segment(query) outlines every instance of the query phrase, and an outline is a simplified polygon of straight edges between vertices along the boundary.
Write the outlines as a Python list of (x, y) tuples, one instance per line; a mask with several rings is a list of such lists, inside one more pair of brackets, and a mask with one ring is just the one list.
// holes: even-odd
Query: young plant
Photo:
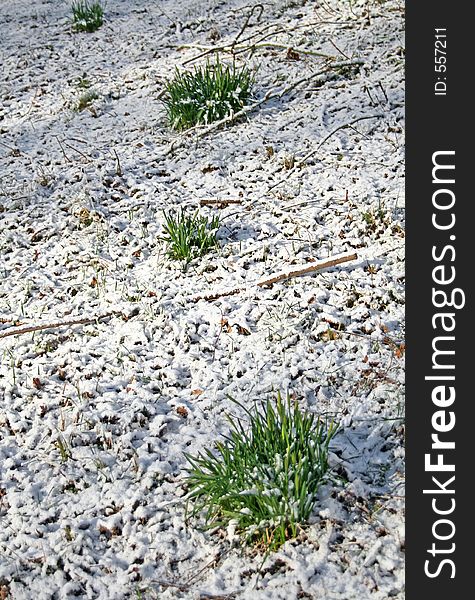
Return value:
[(193, 215), (187, 215), (182, 208), (180, 212), (177, 216), (164, 212), (165, 222), (164, 228), (166, 235), (161, 239), (167, 243), (168, 247), (167, 253), (170, 258), (185, 261), (185, 266), (194, 258), (202, 256), (212, 248), (217, 246), (216, 232), (219, 226), (219, 217), (214, 217), (210, 220), (203, 216), (198, 216), (198, 211)]
[(93, 32), (103, 25), (104, 8), (101, 2), (97, 1), (91, 2), (88, 0), (78, 0), (77, 2), (73, 2), (72, 6), (73, 18), (73, 26), (75, 31)]
[(186, 480), (193, 506), (192, 515), (203, 513), (207, 527), (225, 527), (233, 523), (246, 541), (265, 548), (269, 551), (275, 550), (288, 539), (297, 536), (299, 527), (307, 522), (316, 500), (317, 491), (328, 469), (328, 447), (338, 428), (333, 422), (328, 423), (310, 413), (301, 411), (296, 402), (292, 402), (288, 395), (285, 402), (279, 392), (275, 406), (270, 401), (251, 411), (242, 406), (249, 418), (249, 427), (245, 429), (240, 421), (228, 417), (231, 425), (231, 435), (216, 444), (217, 454), (208, 449), (196, 457), (186, 455), (190, 467)]
[(387, 226), (389, 223), (389, 217), (381, 203), (377, 208), (372, 208), (369, 210), (362, 213), (362, 217), (366, 225), (366, 229), (370, 232), (374, 232), (381, 226)]
[(167, 84), (166, 91), (163, 101), (165, 105), (168, 121), (171, 127), (177, 130), (183, 130), (198, 125), (205, 125), (220, 120), (237, 112), (243, 108), (249, 99), (254, 80), (251, 72), (246, 66), (239, 70), (234, 66), (225, 66), (218, 61), (214, 64), (208, 63), (204, 66), (195, 67), (194, 72), (180, 72), (176, 70), (175, 78)]
[(98, 93), (93, 90), (88, 90), (79, 96), (77, 103), (74, 105), (73, 110), (76, 112), (80, 112), (91, 106), (92, 102), (99, 97)]
[(79, 89), (83, 89), (85, 90), (90, 88), (92, 84), (91, 83), (89, 79), (88, 80), (85, 74), (83, 76), (79, 77), (76, 83), (77, 88)]

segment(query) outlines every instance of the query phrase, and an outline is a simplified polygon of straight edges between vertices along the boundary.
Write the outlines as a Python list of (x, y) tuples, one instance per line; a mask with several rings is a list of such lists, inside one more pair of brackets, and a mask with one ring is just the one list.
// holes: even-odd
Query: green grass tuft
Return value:
[(94, 100), (100, 97), (97, 92), (93, 90), (89, 89), (89, 90), (80, 95), (78, 99), (76, 104), (72, 107), (75, 112), (80, 112), (91, 106)]
[(171, 127), (177, 130), (183, 130), (198, 125), (205, 125), (220, 120), (237, 112), (245, 106), (250, 96), (254, 81), (252, 72), (245, 66), (240, 71), (234, 66), (225, 66), (218, 61), (214, 64), (208, 63), (204, 66), (195, 67), (194, 72), (180, 72), (177, 68), (175, 78), (166, 85), (166, 91), (163, 101), (165, 105), (168, 121)]
[(78, 0), (77, 2), (73, 2), (72, 6), (73, 18), (73, 26), (75, 31), (89, 32), (93, 32), (103, 25), (104, 8), (101, 2), (89, 2), (89, 0)]
[(228, 417), (231, 425), (230, 436), (216, 444), (217, 454), (208, 449), (196, 457), (186, 455), (190, 466), (186, 481), (190, 494), (189, 499), (193, 506), (192, 516), (203, 514), (207, 527), (226, 527), (233, 521), (237, 530), (247, 542), (272, 552), (288, 539), (296, 537), (299, 528), (307, 522), (313, 508), (319, 486), (328, 470), (328, 447), (338, 428), (333, 422), (328, 423), (310, 413), (301, 411), (296, 402), (292, 402), (288, 395), (285, 402), (278, 392), (275, 407), (270, 401), (251, 411), (239, 404), (246, 412), (249, 418), (249, 426), (246, 430), (240, 421)]
[(212, 248), (218, 246), (216, 235), (217, 230), (219, 226), (219, 217), (214, 217), (210, 220), (203, 216), (198, 216), (198, 211), (193, 215), (187, 215), (183, 209), (176, 215), (164, 212), (165, 220), (164, 228), (166, 235), (161, 239), (166, 242), (168, 247), (167, 253), (170, 258), (185, 261), (185, 266), (194, 258), (202, 256)]

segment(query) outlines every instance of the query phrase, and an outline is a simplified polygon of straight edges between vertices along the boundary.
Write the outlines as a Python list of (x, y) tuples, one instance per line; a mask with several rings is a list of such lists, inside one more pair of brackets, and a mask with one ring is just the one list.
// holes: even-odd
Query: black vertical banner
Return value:
[(469, 179), (475, 172), (473, 144), (475, 130), (472, 94), (473, 54), (470, 40), (474, 38), (472, 22), (461, 2), (434, 0), (430, 2), (407, 2), (406, 108), (407, 126), (406, 132), (407, 286), (407, 395), (406, 406), (407, 428), (407, 471), (406, 570), (407, 598), (454, 599), (472, 597), (474, 520), (475, 516), (474, 469), (475, 447), (474, 391), (470, 381), (475, 373), (473, 280), (475, 276), (475, 224), (473, 219), (475, 195)]

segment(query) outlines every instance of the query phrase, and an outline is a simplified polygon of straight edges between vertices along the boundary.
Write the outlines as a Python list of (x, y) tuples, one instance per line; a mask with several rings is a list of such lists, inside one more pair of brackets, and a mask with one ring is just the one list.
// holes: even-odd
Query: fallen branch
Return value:
[(190, 299), (194, 302), (201, 300), (213, 301), (219, 298), (237, 294), (248, 290), (252, 287), (264, 287), (270, 285), (296, 277), (332, 267), (342, 263), (357, 259), (357, 253), (350, 254), (346, 253), (318, 261), (310, 265), (300, 266), (290, 270), (286, 270), (260, 280), (250, 286), (230, 289), (208, 294), (196, 296)]
[(351, 254), (345, 254), (328, 259), (322, 260), (305, 267), (301, 267), (290, 271), (284, 271), (281, 273), (274, 275), (270, 278), (262, 280), (256, 283), (257, 286), (262, 287), (302, 275), (315, 272), (327, 268), (335, 266), (339, 264), (353, 260), (357, 258), (356, 252)]
[[(234, 56), (241, 53), (265, 47), (263, 43), (266, 39), (280, 35), (285, 35), (288, 37), (290, 33), (299, 30), (329, 24), (333, 25), (346, 26), (354, 20), (340, 22), (319, 20), (312, 22), (290, 28), (285, 28), (279, 23), (271, 23), (250, 35), (242, 39), (238, 35), (233, 41), (219, 45), (185, 44), (178, 47), (178, 49), (193, 49), (201, 50), (200, 53), (182, 62), (183, 67), (184, 66), (212, 53), (227, 52), (231, 52)], [(309, 50), (300, 50), (302, 54), (307, 54), (331, 58), (335, 58), (328, 55)], [(281, 44), (283, 48), (288, 48), (288, 45)], [(292, 46), (298, 53), (299, 49)], [(236, 44), (238, 39), (240, 39), (240, 43)]]
[(67, 321), (38, 325), (34, 325), (22, 327), (12, 327), (0, 333), (0, 339), (15, 335), (20, 335), (33, 332), (63, 327), (67, 327), (72, 325), (96, 323), (98, 321), (119, 313), (116, 310), (97, 317), (91, 318), (75, 319)]
[(298, 54), (313, 56), (330, 60), (335, 60), (336, 56), (303, 48), (291, 46), (292, 45), (269, 41), (270, 42), (257, 42), (253, 44), (231, 44), (220, 46), (211, 46), (195, 44), (189, 44), (181, 46), (181, 48), (194, 48), (198, 50), (202, 50), (202, 53), (183, 62), (183, 66), (214, 52), (214, 53), (221, 52), (225, 53), (229, 52), (234, 54), (261, 49), (273, 48), (287, 50), (290, 48)]

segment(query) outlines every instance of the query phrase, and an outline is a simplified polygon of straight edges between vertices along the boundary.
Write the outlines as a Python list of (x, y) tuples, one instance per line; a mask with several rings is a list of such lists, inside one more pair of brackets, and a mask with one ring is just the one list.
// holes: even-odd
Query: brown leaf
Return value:
[(242, 326), (236, 323), (235, 326), (237, 330), (238, 334), (243, 335), (251, 335), (251, 333), (249, 330)]
[(405, 350), (405, 345), (406, 344), (402, 343), (395, 349), (395, 354), (397, 358), (401, 358), (404, 356)]
[(227, 319), (226, 318), (222, 318), (220, 322), (221, 328), (227, 332), (227, 333), (231, 333), (232, 332), (232, 328)]
[(191, 394), (195, 396), (200, 396), (203, 392), (203, 390), (199, 389), (195, 389), (191, 391)]
[(287, 51), (287, 56), (286, 54), (287, 59), (292, 60), (300, 60), (300, 56), (298, 52), (294, 51), (293, 48), (289, 47)]
[(176, 409), (176, 411), (181, 417), (186, 418), (188, 415), (188, 410), (183, 406), (178, 406)]
[(219, 167), (217, 166), (211, 165), (209, 164), (201, 169), (201, 172), (204, 174), (218, 170), (219, 170)]
[(34, 377), (32, 382), (34, 387), (39, 390), (40, 389), (42, 388), (42, 384), (39, 378), (38, 377)]

